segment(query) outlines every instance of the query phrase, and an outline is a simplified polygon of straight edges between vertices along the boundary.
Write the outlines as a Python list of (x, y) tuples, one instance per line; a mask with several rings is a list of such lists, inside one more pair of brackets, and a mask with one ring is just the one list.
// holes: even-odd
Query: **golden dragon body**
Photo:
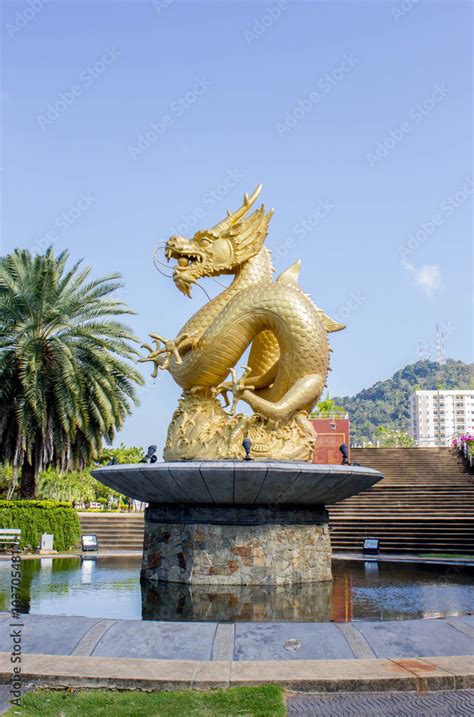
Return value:
[[(330, 350), (327, 333), (345, 328), (329, 318), (298, 286), (299, 261), (274, 280), (270, 253), (264, 245), (272, 212), (266, 213), (264, 206), (247, 216), (260, 191), (260, 186), (250, 198), (246, 195), (242, 207), (211, 229), (198, 232), (192, 240), (173, 235), (166, 244), (166, 258), (178, 260), (173, 275), (176, 286), (190, 297), (192, 284), (201, 277), (234, 274), (231, 285), (197, 312), (185, 325), (173, 342), (151, 333), (156, 345), (156, 350), (145, 344), (150, 353), (144, 360), (155, 363), (155, 376), (159, 368), (167, 369), (184, 391), (168, 430), (164, 460), (219, 459), (242, 457), (242, 438), (247, 436), (252, 440), (252, 457), (265, 459), (312, 460), (316, 436), (307, 415), (321, 394), (327, 378)], [(235, 365), (250, 346), (250, 352), (242, 377), (237, 379)], [(235, 414), (238, 400), (246, 401), (254, 415)], [(228, 392), (233, 394), (232, 410), (227, 414)], [(224, 396), (225, 408), (218, 398)], [(232, 380), (226, 381), (230, 372)]]

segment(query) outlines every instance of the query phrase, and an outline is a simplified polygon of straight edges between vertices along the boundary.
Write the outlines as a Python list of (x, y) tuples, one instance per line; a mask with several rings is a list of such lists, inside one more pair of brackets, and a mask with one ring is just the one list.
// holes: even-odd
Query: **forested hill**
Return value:
[(408, 365), (394, 374), (392, 378), (378, 382), (371, 387), (361, 391), (353, 397), (332, 397), (335, 403), (343, 406), (349, 413), (351, 425), (351, 440), (357, 441), (372, 440), (375, 430), (380, 426), (407, 431), (409, 418), (408, 398), (413, 391), (424, 389), (442, 389), (446, 390), (469, 389), (474, 387), (474, 365), (448, 359), (444, 365), (425, 360)]

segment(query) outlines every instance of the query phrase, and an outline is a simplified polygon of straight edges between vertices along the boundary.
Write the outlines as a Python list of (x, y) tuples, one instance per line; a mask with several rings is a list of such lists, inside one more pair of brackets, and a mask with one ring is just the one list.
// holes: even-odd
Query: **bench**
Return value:
[(9, 528), (0, 529), (0, 546), (5, 545), (12, 545), (19, 546), (20, 542), (21, 534), (21, 529)]

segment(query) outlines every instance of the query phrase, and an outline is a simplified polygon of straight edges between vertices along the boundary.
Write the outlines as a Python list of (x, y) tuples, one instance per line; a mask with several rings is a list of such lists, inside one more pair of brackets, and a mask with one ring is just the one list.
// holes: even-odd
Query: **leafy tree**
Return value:
[[(85, 502), (102, 500), (106, 501), (110, 495), (121, 499), (121, 494), (106, 486), (92, 477), (91, 472), (95, 466), (88, 466), (83, 471), (71, 470), (63, 472), (50, 466), (39, 473), (37, 482), (36, 497), (40, 500), (47, 500), (71, 502)], [(100, 454), (93, 463), (106, 466), (113, 458), (118, 463), (138, 463), (145, 453), (140, 447), (128, 447), (123, 444), (116, 448), (103, 448)], [(10, 465), (0, 466), (0, 495), (6, 495), (8, 490), (11, 486), (14, 471)], [(16, 497), (11, 494), (10, 497)]]
[(399, 370), (389, 379), (381, 381), (351, 397), (334, 398), (335, 402), (343, 404), (349, 414), (351, 425), (351, 440), (358, 442), (372, 440), (378, 427), (383, 426), (396, 430), (407, 431), (409, 423), (409, 396), (416, 390), (436, 390), (439, 384), (447, 390), (459, 390), (472, 388), (474, 384), (474, 365), (448, 359), (444, 365), (425, 360), (411, 364)]
[(336, 402), (330, 397), (329, 390), (324, 399), (318, 402), (311, 413), (311, 417), (316, 417), (321, 414), (323, 415), (334, 414), (346, 413), (346, 409), (342, 406), (336, 404)]
[(96, 460), (100, 465), (106, 465), (114, 459), (116, 463), (129, 464), (138, 463), (144, 456), (144, 451), (142, 448), (133, 446), (129, 447), (126, 446), (122, 443), (120, 447), (112, 448), (104, 447)]
[(56, 256), (50, 247), (43, 255), (32, 256), (28, 250), (18, 250), (0, 259), (0, 462), (9, 462), (15, 472), (21, 468), (21, 498), (34, 498), (36, 481), (39, 471), (50, 466), (62, 471), (83, 468), (100, 452), (103, 440), (110, 444), (136, 401), (136, 385), (143, 384), (143, 379), (132, 363), (138, 353), (134, 345), (137, 341), (130, 329), (118, 320), (119, 316), (133, 313), (127, 306), (112, 296), (121, 285), (118, 273), (89, 281), (90, 268), (81, 268), (81, 261), (67, 269), (68, 252)]
[(376, 432), (376, 437), (382, 447), (415, 447), (416, 443), (407, 431), (393, 429), (380, 426)]
[(42, 500), (63, 501), (72, 503), (77, 502), (82, 502), (95, 501), (97, 497), (96, 485), (100, 485), (90, 474), (89, 470), (81, 471), (69, 471), (62, 473), (50, 467), (45, 471), (40, 472), (38, 477), (36, 494), (38, 499)]
[(13, 478), (13, 469), (11, 465), (7, 464), (0, 465), (0, 498), (6, 497), (10, 488), (12, 484)]

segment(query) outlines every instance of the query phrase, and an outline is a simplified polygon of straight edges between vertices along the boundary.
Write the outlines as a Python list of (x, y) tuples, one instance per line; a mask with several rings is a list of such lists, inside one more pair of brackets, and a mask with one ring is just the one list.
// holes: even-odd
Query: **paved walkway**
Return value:
[[(171, 660), (228, 660), (232, 661), (360, 659), (474, 655), (474, 615), (454, 618), (369, 622), (335, 623), (254, 623), (170, 622), (102, 619), (81, 617), (30, 614), (22, 616), (22, 653)], [(11, 648), (9, 613), (0, 613), (0, 652), (8, 652)]]
[[(30, 615), (21, 616), (22, 672), (25, 682), (34, 685), (155, 689), (212, 688), (275, 682), (288, 689), (317, 692), (465, 690), (474, 689), (474, 616), (454, 618), (385, 622), (331, 623), (179, 623), (131, 620), (110, 620), (52, 615)], [(12, 666), (10, 660), (12, 642), (9, 613), (0, 613), (0, 685), (10, 680)]]
[(334, 695), (298, 695), (290, 696), (287, 701), (288, 717), (355, 717), (401, 717), (425, 717), (429, 715), (436, 717), (448, 716), (457, 717), (471, 717), (474, 713), (474, 690), (459, 690), (422, 693), (349, 693)]

